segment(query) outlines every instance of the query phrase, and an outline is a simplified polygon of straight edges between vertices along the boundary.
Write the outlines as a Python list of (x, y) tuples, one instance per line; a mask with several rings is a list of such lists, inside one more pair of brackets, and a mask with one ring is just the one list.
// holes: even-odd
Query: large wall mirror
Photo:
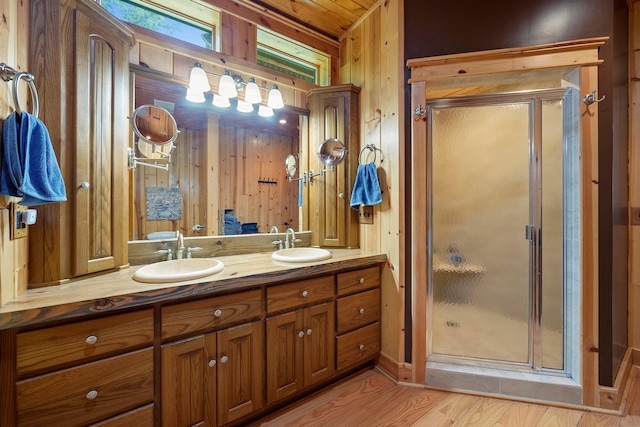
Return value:
[(173, 81), (165, 76), (132, 70), (135, 92), (132, 110), (141, 105), (158, 105), (169, 111), (175, 119), (179, 131), (167, 170), (139, 166), (133, 172), (131, 189), (132, 201), (130, 240), (143, 240), (157, 232), (179, 230), (186, 236), (203, 236), (268, 232), (274, 224), (281, 230), (291, 227), (298, 230), (300, 222), (298, 202), (299, 186), (289, 180), (282, 162), (289, 154), (300, 155), (300, 129), (301, 117), (297, 111), (279, 110), (274, 117), (264, 118), (254, 113), (238, 113), (233, 106), (223, 109), (212, 106), (210, 93), (203, 104), (185, 100), (186, 85)]

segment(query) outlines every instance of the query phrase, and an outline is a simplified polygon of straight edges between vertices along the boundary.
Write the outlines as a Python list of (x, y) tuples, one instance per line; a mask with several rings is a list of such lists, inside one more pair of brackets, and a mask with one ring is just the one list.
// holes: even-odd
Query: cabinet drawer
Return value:
[(137, 351), (22, 381), (16, 383), (16, 402), (19, 426), (61, 425), (70, 426), (83, 425), (102, 420), (152, 402), (154, 397), (153, 348), (149, 348)]
[(351, 367), (370, 359), (374, 358), (380, 351), (380, 322), (375, 323), (337, 337), (337, 369), (339, 370)]
[(337, 333), (340, 334), (357, 328), (376, 321), (380, 321), (380, 289), (374, 289), (374, 290), (363, 292), (346, 297), (338, 298), (337, 303), (337, 309), (338, 313), (337, 320)]
[(368, 289), (379, 286), (380, 284), (380, 270), (378, 266), (368, 268), (337, 274), (337, 285), (338, 295), (343, 295)]
[(153, 342), (153, 311), (149, 309), (130, 313), (122, 314), (21, 333), (17, 334), (17, 355), (16, 368), (19, 375), (42, 370), (71, 362), (81, 362), (86, 358), (120, 352)]
[(267, 309), (268, 313), (289, 309), (324, 300), (331, 299), (334, 294), (334, 283), (333, 276), (325, 276), (323, 277), (274, 286), (267, 288)]
[(149, 427), (153, 427), (154, 415), (153, 413), (154, 405), (150, 404), (140, 408), (137, 408), (128, 412), (91, 425), (91, 427), (118, 427), (122, 426)]
[(200, 300), (163, 307), (161, 311), (162, 321), (162, 338), (164, 339), (222, 326), (236, 322), (257, 317), (262, 314), (262, 294), (260, 289), (245, 292)]

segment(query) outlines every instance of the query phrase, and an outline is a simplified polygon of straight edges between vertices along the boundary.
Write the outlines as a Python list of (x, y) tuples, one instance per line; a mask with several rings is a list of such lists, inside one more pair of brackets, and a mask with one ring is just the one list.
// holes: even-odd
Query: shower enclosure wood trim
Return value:
[[(428, 272), (426, 268), (429, 260), (425, 245), (428, 240), (427, 202), (424, 193), (428, 183), (428, 172), (425, 167), (428, 153), (426, 144), (427, 124), (425, 113), (427, 94), (431, 87), (437, 83), (456, 80), (456, 89), (451, 89), (451, 93), (467, 86), (471, 88), (477, 85), (478, 78), (503, 78), (537, 71), (571, 67), (576, 68), (585, 67), (581, 74), (582, 82), (581, 95), (597, 88), (597, 67), (602, 61), (598, 59), (598, 50), (608, 38), (593, 38), (545, 45), (460, 54), (409, 60), (406, 65), (411, 69), (412, 101), (411, 108), (412, 118), (412, 273), (413, 311), (412, 360), (413, 382), (424, 383), (426, 379), (427, 342), (424, 328), (429, 320), (425, 298), (416, 296), (427, 295)], [(582, 202), (580, 215), (582, 219), (581, 238), (582, 243), (581, 254), (582, 331), (581, 363), (583, 394), (583, 404), (590, 406), (600, 406), (597, 367), (597, 241), (597, 116), (597, 104), (586, 106), (580, 103), (582, 148), (581, 157)], [(447, 97), (441, 91), (438, 97)]]

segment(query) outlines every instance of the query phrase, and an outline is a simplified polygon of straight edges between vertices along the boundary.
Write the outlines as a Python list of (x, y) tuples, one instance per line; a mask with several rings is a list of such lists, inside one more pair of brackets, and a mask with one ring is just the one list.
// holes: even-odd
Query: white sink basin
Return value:
[(295, 263), (298, 262), (311, 262), (323, 260), (331, 258), (332, 254), (328, 250), (317, 248), (302, 247), (300, 248), (291, 248), (278, 250), (272, 254), (272, 259), (276, 261), (291, 262)]
[(196, 279), (208, 276), (219, 272), (224, 269), (224, 264), (216, 259), (208, 258), (194, 258), (190, 259), (185, 259), (165, 261), (147, 265), (141, 268), (135, 272), (133, 278), (139, 282), (152, 283), (161, 283), (181, 281)]

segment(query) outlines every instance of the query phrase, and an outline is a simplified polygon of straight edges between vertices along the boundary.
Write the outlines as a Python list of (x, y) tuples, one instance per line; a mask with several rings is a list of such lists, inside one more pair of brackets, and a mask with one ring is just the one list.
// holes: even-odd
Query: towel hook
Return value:
[(590, 105), (594, 103), (598, 103), (603, 101), (604, 100), (606, 96), (604, 95), (599, 99), (597, 99), (596, 94), (596, 90), (594, 90), (589, 94), (585, 95), (583, 99), (583, 101), (586, 105)]

